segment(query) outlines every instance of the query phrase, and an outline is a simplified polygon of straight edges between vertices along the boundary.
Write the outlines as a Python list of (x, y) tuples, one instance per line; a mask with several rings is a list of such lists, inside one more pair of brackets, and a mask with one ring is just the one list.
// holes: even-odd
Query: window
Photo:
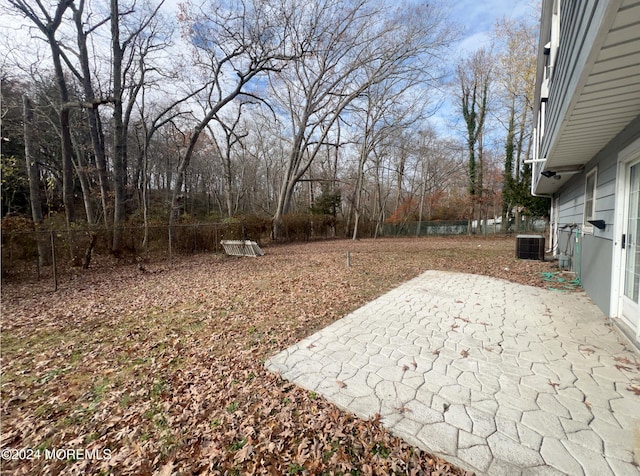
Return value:
[(560, 42), (560, 0), (555, 0), (553, 8), (551, 30), (551, 35), (549, 47), (549, 65), (551, 69), (555, 66)]
[(593, 226), (587, 221), (595, 219), (595, 203), (596, 197), (597, 169), (594, 169), (588, 173), (586, 177), (584, 211), (584, 218), (583, 222), (585, 231), (593, 232)]
[(548, 97), (549, 82), (552, 76), (553, 70), (557, 59), (560, 42), (560, 9), (559, 0), (555, 0), (552, 11), (551, 24), (549, 34), (549, 41), (544, 45), (543, 51), (545, 58), (543, 81), (543, 91), (548, 93), (541, 96), (546, 100)]

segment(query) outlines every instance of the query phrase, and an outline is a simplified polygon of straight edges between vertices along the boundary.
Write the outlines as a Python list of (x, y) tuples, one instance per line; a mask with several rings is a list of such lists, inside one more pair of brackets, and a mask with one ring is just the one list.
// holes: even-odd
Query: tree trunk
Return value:
[(62, 131), (62, 146), (63, 168), (63, 202), (65, 209), (66, 220), (68, 226), (75, 222), (76, 217), (75, 212), (75, 207), (73, 189), (73, 176), (72, 143), (70, 133), (70, 123), (69, 119), (70, 111), (63, 109), (60, 114), (60, 124)]
[(503, 231), (506, 231), (505, 224), (507, 223), (511, 208), (513, 207), (513, 187), (517, 180), (517, 171), (514, 178), (514, 154), (515, 146), (514, 142), (515, 136), (515, 100), (513, 100), (509, 112), (509, 121), (505, 149), (505, 160), (503, 180), (502, 195), (503, 199), (502, 214)]
[[(108, 201), (109, 183), (106, 170), (106, 161), (101, 123), (97, 106), (87, 109), (90, 136), (98, 174), (98, 180), (100, 189), (101, 205), (104, 223), (108, 224)], [(89, 64), (89, 55), (87, 47), (87, 35), (83, 29), (82, 16), (83, 11), (77, 9), (72, 5), (76, 27), (78, 48), (80, 65), (82, 73), (82, 84), (86, 101), (91, 104), (95, 101), (95, 94), (91, 78), (91, 72)]]
[(378, 157), (376, 157), (375, 170), (375, 198), (374, 202), (376, 205), (376, 225), (374, 234), (374, 238), (376, 238), (382, 234), (383, 221), (384, 213), (383, 207), (382, 188), (380, 174), (380, 162)]
[(424, 177), (422, 177), (421, 180), (421, 189), (419, 207), (419, 213), (418, 222), (416, 230), (416, 236), (419, 237), (420, 235), (422, 224), (424, 208), (425, 192), (425, 188)]
[[(56, 37), (56, 32), (62, 21), (64, 15), (72, 0), (62, 0), (57, 4), (54, 16), (47, 15), (43, 18), (39, 18), (33, 9), (23, 1), (11, 0), (10, 5), (15, 8), (31, 20), (46, 37), (51, 50), (56, 82), (60, 98), (60, 108), (58, 115), (61, 139), (61, 151), (63, 171), (63, 202), (65, 209), (66, 226), (69, 233), (71, 261), (74, 265), (79, 264), (76, 254), (75, 243), (71, 229), (71, 225), (75, 220), (75, 212), (73, 196), (73, 177), (72, 146), (69, 121), (69, 110), (66, 106), (69, 100), (69, 96), (61, 58), (62, 53), (60, 45)], [(44, 9), (41, 3), (37, 2), (40, 9)]]
[(230, 219), (234, 213), (233, 196), (232, 191), (233, 182), (232, 177), (231, 160), (228, 154), (224, 161), (225, 163), (225, 199), (227, 207), (227, 215)]
[(37, 224), (42, 223), (43, 219), (42, 208), (39, 190), (39, 168), (34, 156), (33, 137), (32, 133), (33, 127), (33, 105), (29, 97), (25, 94), (23, 97), (24, 113), (24, 131), (25, 159), (29, 184), (30, 200), (33, 221)]
[(148, 250), (149, 234), (149, 203), (148, 190), (149, 186), (148, 181), (148, 150), (146, 142), (143, 146), (143, 154), (142, 177), (142, 203), (143, 209), (144, 233), (142, 247), (146, 252)]
[[(304, 129), (299, 129), (295, 135), (292, 147), (286, 167), (286, 171), (281, 184), (276, 211), (273, 222), (273, 234), (276, 239), (280, 236), (281, 217), (289, 211), (296, 183), (296, 173), (300, 163), (303, 150), (303, 141)], [(309, 120), (306, 111), (303, 120)]]
[(358, 172), (355, 190), (355, 203), (354, 210), (355, 214), (354, 227), (352, 237), (353, 241), (358, 239), (358, 231), (361, 213), (361, 201), (364, 178), (364, 167), (368, 154), (367, 134), (365, 134), (362, 147), (361, 148), (358, 167)]
[(33, 105), (28, 95), (23, 95), (24, 115), (24, 131), (25, 159), (28, 179), (31, 210), (36, 232), (36, 241), (39, 266), (44, 266), (48, 264), (49, 253), (45, 241), (41, 240), (39, 236), (43, 220), (42, 205), (40, 195), (40, 174), (38, 165), (34, 156), (33, 135)]
[(91, 188), (89, 178), (87, 172), (88, 165), (86, 161), (83, 153), (79, 148), (76, 142), (76, 149), (77, 163), (74, 163), (74, 167), (80, 183), (81, 187), (87, 222), (91, 226), (96, 223), (93, 210), (93, 206), (91, 200)]
[(104, 149), (104, 143), (102, 139), (103, 135), (100, 129), (101, 122), (99, 118), (99, 113), (97, 109), (90, 109), (88, 112), (90, 127), (92, 144), (98, 173), (98, 178), (100, 190), (101, 206), (104, 223), (107, 224), (109, 219), (109, 208), (108, 204), (109, 186), (109, 182), (106, 169), (106, 159)]
[(478, 233), (483, 232), (487, 224), (482, 221), (483, 217), (484, 201), (483, 195), (484, 193), (483, 186), (484, 188), (483, 179), (484, 154), (483, 145), (483, 132), (481, 128), (478, 133), (477, 142), (477, 157), (478, 155), (477, 166), (476, 195), (478, 199), (477, 229)]
[(74, 232), (72, 226), (76, 219), (73, 189), (74, 185), (72, 151), (72, 142), (70, 128), (70, 109), (64, 106), (69, 102), (68, 91), (64, 74), (61, 63), (60, 53), (60, 48), (54, 37), (50, 41), (52, 48), (52, 55), (61, 102), (61, 106), (59, 114), (59, 119), (61, 138), (61, 147), (63, 171), (63, 203), (65, 210), (65, 214), (69, 243), (70, 260), (73, 266), (80, 266), (81, 262), (81, 258), (78, 253)]
[(112, 248), (113, 253), (120, 253), (122, 246), (122, 227), (125, 217), (125, 173), (125, 161), (123, 113), (122, 96), (122, 69), (123, 51), (120, 43), (119, 26), (119, 11), (118, 0), (111, 0), (111, 21), (113, 68), (113, 91), (114, 101), (113, 124), (113, 159), (114, 181), (114, 209), (113, 220), (114, 226)]
[(403, 147), (400, 156), (400, 161), (398, 164), (397, 172), (396, 193), (396, 210), (399, 210), (403, 205), (403, 183), (405, 175), (406, 159), (406, 155)]

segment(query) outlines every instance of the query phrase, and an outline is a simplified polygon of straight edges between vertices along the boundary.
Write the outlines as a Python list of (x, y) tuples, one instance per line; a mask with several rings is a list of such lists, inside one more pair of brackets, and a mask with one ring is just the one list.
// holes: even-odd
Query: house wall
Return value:
[[(560, 20), (557, 57), (554, 64), (548, 65), (550, 79), (549, 94), (543, 126), (539, 131), (541, 139), (540, 157), (546, 157), (550, 151), (552, 145), (556, 139), (555, 135), (560, 133), (562, 121), (566, 116), (573, 94), (576, 90), (593, 44), (607, 8), (607, 2), (595, 0), (584, 0), (577, 2), (561, 2)], [(551, 28), (546, 32), (540, 32), (551, 36)]]
[[(559, 199), (559, 221), (558, 254), (566, 253), (572, 256), (572, 271), (579, 272), (584, 289), (605, 314), (610, 315), (613, 247), (617, 244), (614, 235), (616, 178), (619, 152), (640, 137), (640, 115), (615, 138), (585, 166), (585, 173), (573, 177), (556, 195)], [(592, 226), (592, 230), (585, 229), (583, 222), (585, 187), (586, 176), (594, 167), (597, 168), (595, 207), (595, 218), (606, 221), (606, 227), (603, 231)], [(576, 226), (579, 230), (579, 248), (576, 254), (575, 232)]]

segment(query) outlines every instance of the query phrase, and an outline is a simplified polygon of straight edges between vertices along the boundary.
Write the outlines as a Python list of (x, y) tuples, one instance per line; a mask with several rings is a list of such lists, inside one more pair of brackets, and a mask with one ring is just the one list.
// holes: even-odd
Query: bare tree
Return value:
[(178, 198), (182, 189), (184, 177), (201, 134), (224, 107), (240, 96), (256, 97), (247, 87), (263, 73), (280, 70), (288, 60), (299, 55), (298, 45), (290, 41), (289, 4), (285, 1), (275, 2), (264, 0), (243, 0), (226, 8), (210, 3), (207, 10), (202, 9), (194, 16), (192, 8), (183, 8), (181, 17), (194, 49), (195, 60), (207, 87), (201, 99), (205, 112), (190, 132), (187, 147), (179, 162), (171, 203), (170, 225), (174, 224)]
[[(149, 9), (142, 22), (144, 29), (137, 29), (134, 36), (130, 36), (130, 52), (125, 75), (128, 80), (128, 99), (123, 121), (124, 126), (128, 132), (135, 104), (137, 107), (136, 140), (138, 144), (138, 150), (133, 177), (133, 185), (139, 189), (143, 211), (144, 229), (143, 248), (147, 250), (149, 234), (149, 196), (150, 150), (156, 133), (166, 126), (176, 127), (175, 122), (178, 118), (188, 116), (188, 110), (182, 109), (184, 105), (206, 89), (207, 85), (200, 85), (192, 88), (187, 79), (189, 72), (173, 53), (173, 65), (164, 64), (163, 69), (156, 65), (159, 61), (154, 57), (171, 47), (172, 28), (159, 12), (162, 1), (157, 7)], [(168, 163), (171, 155), (166, 147), (164, 155), (167, 161), (166, 172), (166, 189), (170, 191), (172, 166)], [(172, 86), (177, 81), (187, 86), (170, 91), (163, 85), (167, 82)]]
[[(114, 229), (112, 247), (113, 252), (119, 252), (122, 245), (122, 225), (126, 217), (126, 203), (127, 165), (128, 161), (127, 146), (129, 125), (138, 95), (144, 86), (146, 73), (145, 58), (153, 43), (148, 41), (154, 35), (149, 35), (147, 29), (154, 20), (162, 4), (143, 10), (143, 14), (130, 24), (125, 24), (127, 30), (122, 40), (121, 35), (121, 24), (126, 16), (136, 12), (133, 7), (124, 12), (120, 11), (119, 0), (110, 0), (110, 15), (112, 58), (112, 92), (114, 108), (113, 115), (113, 168), (114, 210), (113, 217)], [(133, 47), (135, 42), (143, 34), (142, 46), (139, 50)], [(137, 59), (139, 59), (140, 68), (136, 71)]]
[(85, 0), (81, 0), (76, 5), (73, 1), (70, 5), (76, 30), (77, 53), (80, 69), (72, 68), (81, 83), (83, 88), (92, 147), (97, 169), (103, 220), (108, 224), (108, 202), (109, 182), (107, 174), (107, 162), (105, 154), (104, 134), (102, 130), (102, 125), (98, 109), (99, 105), (107, 101), (106, 97), (101, 100), (97, 99), (92, 79), (92, 74), (90, 66), (90, 56), (88, 42), (89, 35), (106, 22), (108, 18), (98, 22), (94, 25), (87, 25), (84, 18)]
[(516, 214), (514, 223), (519, 224), (519, 214), (521, 209), (532, 205), (529, 192), (531, 168), (523, 162), (529, 156), (531, 145), (529, 134), (533, 112), (533, 97), (535, 82), (537, 38), (537, 22), (526, 19), (514, 20), (501, 19), (495, 27), (496, 42), (499, 46), (497, 80), (500, 85), (498, 95), (504, 115), (508, 118), (507, 123), (503, 124), (506, 130), (504, 146), (505, 154), (502, 193), (503, 202), (502, 209), (502, 221), (506, 224), (512, 211)]
[[(393, 136), (397, 136), (399, 131), (403, 128), (403, 118), (398, 114), (394, 114), (393, 104), (402, 104), (402, 94), (406, 90), (394, 91), (394, 81), (388, 80), (371, 86), (364, 94), (361, 108), (353, 108), (354, 116), (359, 117), (360, 127), (356, 132), (360, 138), (358, 148), (358, 164), (356, 176), (354, 207), (354, 222), (352, 239), (357, 240), (360, 220), (362, 203), (361, 203), (364, 184), (365, 165), (369, 158), (383, 147), (383, 144)], [(407, 110), (402, 110), (403, 115)]]
[(39, 231), (43, 221), (42, 205), (40, 195), (40, 170), (35, 155), (33, 135), (34, 125), (33, 103), (26, 93), (23, 97), (24, 111), (24, 130), (25, 160), (27, 167), (27, 173), (29, 185), (29, 194), (32, 217), (36, 230), (36, 240), (39, 265), (44, 265), (48, 263), (46, 247), (37, 232)]
[(489, 102), (490, 86), (493, 79), (493, 66), (494, 62), (489, 49), (482, 48), (460, 62), (457, 68), (457, 74), (460, 90), (459, 96), (462, 115), (466, 128), (466, 138), (468, 157), (469, 192), (471, 203), (471, 220), (478, 218), (478, 225), (480, 216), (476, 217), (477, 205), (482, 200), (483, 180), (483, 145), (485, 125), (489, 108)]
[(287, 153), (286, 143), (281, 136), (280, 124), (272, 111), (265, 108), (251, 110), (251, 118), (246, 120), (252, 125), (251, 133), (243, 142), (243, 153), (246, 158), (250, 158), (256, 162), (256, 182), (250, 186), (254, 194), (255, 199), (251, 205), (252, 211), (264, 214), (273, 215), (277, 204), (278, 193)]
[(224, 192), (227, 216), (232, 217), (237, 209), (237, 198), (234, 205), (234, 181), (233, 158), (234, 152), (240, 149), (242, 145), (242, 141), (250, 134), (241, 122), (243, 106), (247, 104), (241, 101), (236, 107), (232, 118), (228, 119), (223, 117), (219, 114), (214, 117), (215, 121), (222, 132), (222, 137), (217, 137), (216, 133), (209, 124), (208, 128), (213, 142), (222, 166), (224, 177)]
[[(434, 209), (448, 192), (455, 188), (460, 176), (465, 176), (465, 161), (462, 147), (450, 140), (444, 140), (437, 137), (432, 130), (424, 130), (419, 134), (416, 149), (420, 157), (420, 167), (419, 171), (420, 177), (421, 198), (420, 221), (425, 217), (430, 221), (438, 210)], [(422, 208), (426, 205), (426, 209)]]
[[(143, 209), (144, 233), (142, 247), (146, 250), (148, 246), (149, 232), (149, 199), (148, 195), (149, 189), (149, 153), (152, 142), (157, 132), (167, 125), (173, 123), (174, 120), (185, 113), (178, 107), (200, 92), (199, 90), (187, 94), (176, 99), (169, 104), (158, 108), (152, 113), (147, 114), (147, 109), (145, 99), (146, 84), (144, 84), (142, 89), (140, 105), (139, 111), (140, 115), (140, 124), (142, 132), (142, 137), (138, 139), (140, 143), (139, 148), (138, 163), (140, 163), (140, 174), (142, 178), (140, 186), (142, 190), (142, 197), (141, 201)], [(170, 178), (167, 178), (167, 189), (170, 189)], [(165, 151), (166, 158), (170, 157), (169, 151)], [(166, 171), (170, 171), (170, 166), (168, 166)]]
[(51, 12), (49, 2), (45, 3), (41, 0), (7, 0), (9, 5), (33, 23), (44, 36), (51, 52), (57, 86), (61, 105), (58, 116), (61, 135), (61, 143), (63, 170), (63, 197), (66, 219), (68, 225), (75, 221), (75, 208), (73, 198), (73, 177), (72, 144), (69, 123), (69, 108), (64, 106), (69, 102), (68, 88), (63, 68), (63, 52), (57, 38), (57, 33), (66, 12), (73, 0), (59, 0)]
[[(363, 96), (368, 89), (386, 79), (409, 74), (423, 68), (425, 58), (435, 56), (452, 37), (439, 11), (426, 5), (389, 12), (385, 5), (369, 0), (350, 2), (339, 0), (323, 0), (299, 6), (295, 11), (301, 18), (294, 23), (298, 26), (295, 35), (305, 46), (306, 54), (280, 74), (272, 76), (272, 86), (278, 105), (285, 110), (291, 135), (289, 156), (281, 186), (274, 221), (277, 235), (278, 222), (290, 209), (295, 187), (327, 144), (335, 143), (335, 127), (349, 105)], [(413, 22), (417, 16), (421, 22)]]
[[(152, 6), (147, 2), (127, 5), (121, 10), (119, 0), (110, 0), (109, 8), (101, 15), (89, 9), (89, 3), (85, 0), (58, 0), (54, 13), (49, 13), (44, 1), (27, 2), (23, 0), (9, 0), (9, 5), (27, 18), (44, 34), (51, 51), (60, 98), (60, 124), (63, 164), (63, 195), (68, 224), (75, 220), (72, 192), (73, 178), (73, 139), (70, 129), (70, 112), (75, 108), (82, 108), (86, 113), (93, 159), (97, 168), (100, 190), (102, 214), (106, 222), (108, 215), (109, 180), (102, 122), (97, 107), (108, 102), (113, 104), (112, 152), (113, 184), (114, 199), (113, 214), (114, 231), (112, 249), (117, 252), (121, 246), (121, 227), (126, 216), (127, 152), (128, 130), (139, 92), (147, 80), (145, 73), (151, 68), (147, 63), (149, 53), (162, 47), (162, 42), (157, 40), (158, 26), (153, 24), (164, 1)], [(96, 79), (90, 65), (94, 58), (100, 63), (100, 56), (95, 53), (105, 41), (98, 31), (102, 26), (110, 24), (111, 44), (111, 94), (96, 94)], [(87, 163), (84, 151), (85, 145), (76, 140), (76, 171), (83, 190), (88, 221), (92, 225), (95, 221), (88, 196), (90, 179), (87, 174)], [(59, 39), (55, 34), (65, 26), (67, 11), (72, 15), (70, 24), (75, 30), (75, 48)], [(79, 100), (71, 100), (65, 66), (81, 83), (84, 97)], [(75, 139), (83, 137), (78, 134)]]

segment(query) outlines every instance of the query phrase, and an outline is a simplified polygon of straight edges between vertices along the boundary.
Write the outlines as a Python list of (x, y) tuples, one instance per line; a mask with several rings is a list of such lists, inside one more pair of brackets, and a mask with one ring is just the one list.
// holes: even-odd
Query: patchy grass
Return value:
[[(304, 391), (266, 371), (262, 364), (270, 356), (405, 281), (429, 269), (455, 270), (498, 277), (526, 284), (544, 286), (537, 272), (551, 270), (550, 263), (515, 260), (513, 238), (457, 238), (337, 241), (269, 247), (264, 257), (239, 259), (216, 255), (199, 255), (164, 264), (147, 265), (151, 272), (142, 273), (136, 266), (91, 270), (62, 282), (57, 293), (49, 292), (50, 282), (7, 284), (2, 286), (2, 387), (2, 448), (66, 448), (112, 452), (110, 459), (3, 461), (3, 472), (67, 474), (87, 473), (150, 474), (157, 472), (228, 474), (398, 474), (417, 473), (462, 474), (460, 470), (391, 436), (377, 420), (363, 421), (336, 408), (314, 392)], [(346, 251), (350, 251), (351, 267), (346, 266)]]

